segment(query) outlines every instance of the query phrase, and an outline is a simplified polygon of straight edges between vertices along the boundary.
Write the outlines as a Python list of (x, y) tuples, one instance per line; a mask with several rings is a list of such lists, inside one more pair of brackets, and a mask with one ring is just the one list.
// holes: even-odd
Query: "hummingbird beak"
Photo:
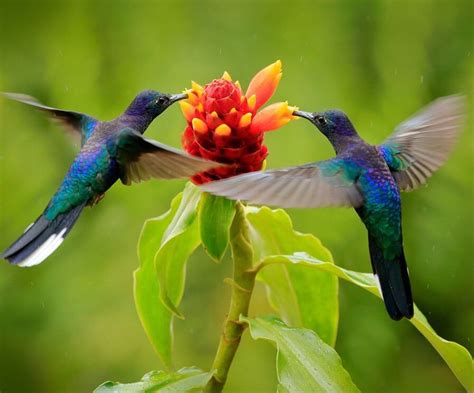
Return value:
[(172, 104), (176, 102), (181, 100), (189, 98), (187, 93), (183, 93), (181, 94), (175, 94), (170, 96), (170, 104)]
[(301, 111), (297, 110), (293, 112), (293, 115), (296, 116), (304, 118), (312, 122), (314, 121), (314, 117), (312, 113), (303, 111)]

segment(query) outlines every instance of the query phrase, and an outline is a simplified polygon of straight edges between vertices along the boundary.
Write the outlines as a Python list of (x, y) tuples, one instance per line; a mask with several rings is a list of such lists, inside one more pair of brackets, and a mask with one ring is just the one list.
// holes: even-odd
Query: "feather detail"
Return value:
[(122, 167), (121, 179), (124, 184), (128, 185), (134, 182), (138, 182), (150, 179), (150, 178), (165, 179), (186, 178), (205, 171), (227, 165), (191, 156), (184, 152), (144, 137), (133, 129), (126, 128), (119, 132), (117, 147), (117, 159)]
[(263, 171), (244, 174), (230, 178), (205, 184), (200, 187), (205, 191), (233, 199), (245, 200), (251, 203), (277, 206), (287, 208), (310, 208), (336, 206), (347, 206), (357, 207), (362, 204), (363, 198), (355, 184), (355, 174), (349, 175), (345, 160), (335, 158), (330, 160), (299, 166), (276, 170)]
[(448, 96), (437, 100), (397, 127), (394, 132), (379, 148), (391, 170), (401, 190), (410, 191), (425, 183), (428, 178), (443, 164), (452, 150), (462, 127), (464, 101), (462, 96)]
[(79, 139), (82, 147), (94, 130), (95, 126), (99, 121), (89, 116), (78, 112), (63, 110), (43, 105), (35, 98), (27, 95), (15, 93), (2, 93), (5, 97), (33, 107), (47, 113), (51, 119), (58, 122), (71, 134), (74, 139)]

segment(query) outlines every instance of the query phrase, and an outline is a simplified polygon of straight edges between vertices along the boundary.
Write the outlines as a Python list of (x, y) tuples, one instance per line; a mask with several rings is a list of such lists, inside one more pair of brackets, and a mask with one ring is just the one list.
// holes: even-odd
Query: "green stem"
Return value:
[(256, 272), (252, 271), (253, 257), (253, 253), (249, 238), (249, 229), (243, 206), (239, 201), (236, 205), (236, 213), (230, 229), (230, 241), (232, 253), (233, 265), (233, 279), (230, 281), (232, 285), (232, 291), (229, 311), (224, 324), (218, 348), (213, 363), (212, 370), (215, 370), (212, 378), (207, 385), (205, 391), (208, 392), (221, 392), (225, 384), (229, 370), (239, 345), (245, 326), (239, 322), (240, 315), (247, 316), (253, 289), (255, 282)]

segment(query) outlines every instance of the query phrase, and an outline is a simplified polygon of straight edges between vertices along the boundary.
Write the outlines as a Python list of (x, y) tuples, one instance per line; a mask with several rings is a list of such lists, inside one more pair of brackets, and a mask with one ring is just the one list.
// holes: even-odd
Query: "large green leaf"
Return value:
[(200, 190), (191, 183), (188, 183), (184, 189), (181, 202), (171, 222), (168, 226), (162, 238), (161, 244), (155, 255), (155, 267), (160, 284), (160, 299), (176, 316), (182, 317), (177, 308), (182, 298), (184, 290), (185, 274), (185, 264), (192, 252), (199, 246), (200, 242), (199, 224), (197, 219), (199, 202), (202, 194)]
[(145, 222), (138, 245), (138, 253), (141, 264), (134, 274), (134, 289), (136, 308), (143, 327), (154, 348), (166, 366), (171, 368), (172, 328), (173, 312), (177, 313), (176, 307), (180, 303), (184, 289), (185, 269), (185, 263), (189, 256), (199, 244), (199, 229), (196, 218), (196, 207), (198, 203), (200, 193), (197, 188), (189, 184), (184, 191), (173, 199), (170, 210), (161, 216)]
[[(473, 364), (472, 357), (468, 350), (457, 343), (443, 339), (442, 337), (438, 336), (419, 309), (415, 305), (415, 312), (414, 316), (410, 321), (431, 344), (443, 358), (463, 386), (469, 391), (474, 391)], [(262, 261), (264, 266), (272, 267), (276, 265), (293, 266), (298, 265), (331, 273), (338, 277), (357, 285), (365, 289), (380, 298), (379, 292), (377, 288), (375, 280), (372, 274), (354, 272), (337, 266), (332, 263), (327, 262), (316, 259), (306, 254), (282, 255), (269, 256)], [(263, 271), (268, 268), (264, 267)]]
[(153, 371), (145, 375), (140, 382), (125, 384), (117, 382), (106, 382), (97, 388), (93, 393), (152, 393), (156, 392), (163, 393), (194, 392), (197, 390), (201, 391), (212, 376), (212, 373), (203, 371), (192, 366), (191, 368), (183, 368), (176, 372), (172, 373), (168, 373), (161, 371)]
[(252, 318), (241, 317), (249, 326), (251, 336), (255, 339), (263, 339), (273, 342), (277, 348), (277, 375), (279, 383), (278, 392), (310, 392), (314, 393), (321, 392), (342, 392), (347, 393), (359, 391), (342, 365), (341, 360), (336, 351), (319, 338), (313, 330), (289, 327), (280, 320), (274, 317)]
[[(267, 287), (267, 292), (271, 305), (277, 310), (284, 321), (291, 326), (311, 328), (328, 344), (334, 345), (337, 333), (338, 319), (338, 282), (336, 277), (315, 269), (301, 269), (288, 264), (271, 266), (265, 269), (258, 275), (258, 279), (264, 282)], [(299, 233), (293, 229), (290, 218), (286, 212), (280, 209), (272, 210), (266, 207), (259, 208), (247, 207), (246, 212), (250, 227), (250, 235), (256, 262), (270, 255), (287, 254), (292, 254), (296, 252), (304, 252), (332, 264), (332, 257), (330, 253), (314, 235)]]
[(222, 259), (229, 243), (229, 233), (235, 212), (235, 202), (226, 198), (206, 193), (204, 193), (201, 199), (201, 205), (199, 210), (200, 224), (201, 241), (209, 256), (218, 262)]

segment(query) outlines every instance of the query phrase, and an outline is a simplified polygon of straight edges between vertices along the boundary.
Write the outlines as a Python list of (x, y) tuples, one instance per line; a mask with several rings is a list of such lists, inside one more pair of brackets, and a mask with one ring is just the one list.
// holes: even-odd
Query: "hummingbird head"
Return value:
[(336, 149), (337, 152), (345, 143), (359, 137), (358, 136), (357, 132), (346, 114), (339, 110), (328, 110), (330, 111), (316, 112), (294, 111), (293, 115), (307, 119), (313, 124), (326, 136)]
[(179, 100), (187, 98), (187, 94), (173, 94), (175, 95), (166, 94), (151, 90), (147, 90), (139, 93), (134, 99), (125, 112), (126, 115), (148, 117), (146, 118), (154, 119), (164, 111), (171, 105)]
[(339, 110), (331, 110), (323, 112), (313, 112), (313, 113), (301, 111), (296, 111), (292, 114), (306, 119), (313, 123), (325, 136), (336, 135), (344, 135), (349, 136), (356, 135), (356, 130), (345, 113)]

